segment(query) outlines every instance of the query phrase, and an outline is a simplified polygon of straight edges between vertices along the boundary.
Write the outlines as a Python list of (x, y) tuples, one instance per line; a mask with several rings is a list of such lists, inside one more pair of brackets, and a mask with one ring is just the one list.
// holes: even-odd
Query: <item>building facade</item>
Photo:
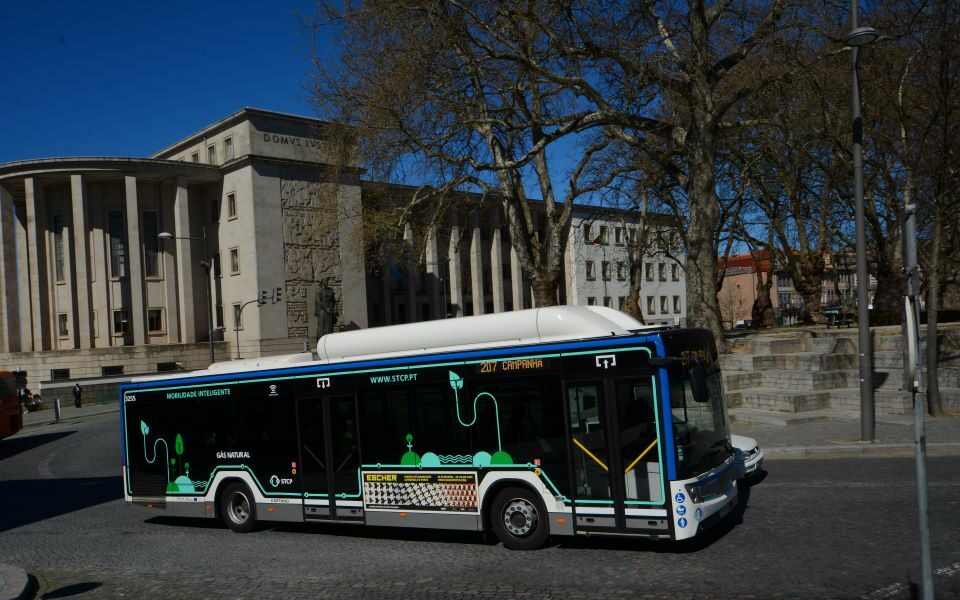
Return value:
[[(419, 256), (367, 258), (363, 209), (373, 183), (361, 182), (359, 165), (344, 162), (315, 119), (245, 108), (146, 158), (102, 157), (36, 159), (0, 164), (0, 299), (0, 362), (32, 371), (34, 380), (51, 381), (206, 367), (209, 347), (214, 346), (217, 360), (300, 351), (317, 340), (319, 316), (333, 297), (337, 330), (529, 308), (533, 299), (495, 205), (460, 216), (454, 210), (444, 222), (419, 232), (409, 225), (404, 237), (423, 243)], [(578, 207), (568, 242), (560, 302), (615, 305), (626, 293), (621, 247), (614, 243), (585, 244), (585, 229), (619, 231), (621, 218)], [(685, 312), (685, 293), (678, 267), (666, 266), (667, 280), (660, 279), (657, 266), (650, 290), (653, 321), (672, 322)]]

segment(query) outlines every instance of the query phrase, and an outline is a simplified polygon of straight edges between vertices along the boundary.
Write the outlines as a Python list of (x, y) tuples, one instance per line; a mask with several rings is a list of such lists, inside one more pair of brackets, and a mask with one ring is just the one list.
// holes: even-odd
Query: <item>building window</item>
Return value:
[(595, 265), (594, 261), (585, 261), (586, 271), (586, 280), (595, 280)]
[(236, 330), (240, 330), (243, 328), (241, 318), (242, 318), (241, 309), (241, 303), (234, 303), (233, 305), (234, 325)]
[(585, 244), (590, 244), (594, 241), (592, 237), (591, 232), (592, 227), (590, 223), (583, 223), (583, 240)]
[(236, 197), (235, 193), (228, 193), (227, 198), (228, 218), (237, 218), (237, 208)]
[(210, 201), (210, 220), (212, 223), (216, 223), (220, 221), (220, 203), (219, 199), (215, 199)]
[(608, 234), (608, 230), (607, 226), (601, 226), (599, 235), (598, 240), (594, 243), (598, 243), (601, 245), (609, 245)]
[(660, 296), (660, 310), (661, 314), (669, 314), (668, 300), (668, 296)]
[(57, 316), (58, 336), (61, 338), (69, 337), (68, 320), (68, 315), (65, 313), (59, 313)]
[(223, 309), (223, 305), (219, 304), (215, 308), (215, 319), (216, 327), (221, 328), (223, 327), (223, 320), (224, 322), (223, 316), (224, 314)]
[(619, 310), (623, 310), (625, 306), (626, 298), (625, 296), (619, 296), (618, 299), (618, 308)]
[(679, 265), (677, 264), (673, 264), (672, 267), (672, 281), (676, 281), (675, 282), (680, 280), (679, 275)]
[(620, 281), (625, 281), (626, 277), (626, 265), (622, 262), (618, 262), (617, 267), (617, 279)]
[(128, 332), (128, 314), (126, 309), (113, 310), (113, 335), (117, 336), (126, 335)]
[(200, 159), (199, 152), (196, 152), (192, 153), (191, 158), (192, 162), (197, 163), (199, 163)]
[(61, 368), (59, 369), (51, 369), (50, 374), (50, 379), (53, 381), (64, 381), (70, 379), (70, 369), (66, 368)]
[(602, 261), (601, 266), (602, 273), (602, 277), (604, 281), (609, 281), (611, 277), (610, 266), (610, 261)]
[(240, 273), (239, 251), (238, 248), (230, 248), (230, 258), (231, 274), (236, 275)]
[(178, 370), (178, 364), (174, 361), (169, 362), (165, 362), (157, 363), (156, 368), (157, 372), (170, 372)]
[(647, 296), (647, 310), (648, 314), (656, 314), (656, 307), (655, 300), (656, 300), (654, 296)]
[(108, 212), (108, 227), (110, 239), (111, 269), (111, 275), (115, 278), (121, 278), (126, 276), (126, 242), (124, 232), (124, 223), (123, 212), (119, 210), (112, 210)]
[(216, 146), (212, 145), (208, 147), (208, 164), (217, 164), (217, 159)]
[(592, 306), (596, 305), (596, 298), (594, 297), (588, 297), (587, 300), (587, 304), (588, 306)]
[(157, 236), (159, 232), (159, 216), (157, 211), (146, 211), (142, 213), (143, 227), (144, 269), (144, 277), (160, 277), (159, 242)]
[(605, 307), (612, 308), (612, 297), (608, 296), (603, 297), (603, 304)]
[(624, 232), (623, 228), (619, 227), (615, 227), (615, 245), (619, 246), (623, 246), (624, 244), (623, 234)]
[(147, 313), (148, 331), (150, 333), (163, 333), (164, 329), (163, 324), (163, 309), (148, 309)]
[(659, 281), (667, 281), (666, 264), (664, 263), (658, 263), (658, 269)]
[(55, 277), (57, 282), (61, 283), (65, 281), (64, 268), (65, 261), (64, 256), (63, 226), (63, 219), (61, 215), (54, 215), (53, 220), (54, 253), (55, 259)]
[(653, 281), (654, 277), (653, 276), (654, 267), (653, 263), (645, 263), (645, 281)]
[(217, 251), (214, 255), (213, 260), (213, 273), (215, 278), (222, 278), (221, 252)]
[(101, 368), (101, 372), (102, 376), (113, 376), (122, 375), (124, 371), (123, 365), (115, 365), (113, 366), (105, 366)]
[(673, 296), (673, 312), (677, 314), (681, 313), (681, 303), (680, 296)]
[(233, 142), (232, 137), (228, 137), (223, 140), (224, 156), (224, 160), (227, 161), (234, 159), (234, 153)]

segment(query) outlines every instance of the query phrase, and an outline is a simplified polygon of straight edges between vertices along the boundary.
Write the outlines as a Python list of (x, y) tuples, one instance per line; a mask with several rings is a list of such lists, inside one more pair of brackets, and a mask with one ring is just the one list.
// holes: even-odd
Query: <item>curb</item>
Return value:
[(11, 565), (0, 563), (0, 600), (20, 600), (26, 598), (26, 594), (28, 589), (29, 581), (26, 571), (18, 567)]
[[(827, 459), (853, 456), (870, 457), (915, 457), (915, 443), (865, 443), (823, 446), (811, 446), (763, 447), (765, 459), (770, 458), (785, 460), (812, 458)], [(926, 443), (927, 456), (960, 456), (960, 443), (954, 442), (944, 442), (942, 443)]]
[[(71, 414), (66, 416), (62, 416), (59, 421), (55, 420), (51, 411), (50, 417), (45, 419), (31, 422), (24, 422), (23, 429), (25, 430), (32, 427), (47, 425), (52, 425), (82, 418), (112, 413), (119, 412), (119, 407), (105, 404), (82, 414)], [(45, 413), (49, 411), (42, 411)]]

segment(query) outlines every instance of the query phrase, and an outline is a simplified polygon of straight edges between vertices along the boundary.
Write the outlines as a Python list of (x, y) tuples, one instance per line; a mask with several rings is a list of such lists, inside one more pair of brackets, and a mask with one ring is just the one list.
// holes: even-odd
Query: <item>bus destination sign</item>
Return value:
[(485, 374), (516, 373), (521, 372), (538, 371), (550, 368), (549, 359), (539, 358), (520, 358), (495, 361), (486, 361), (478, 363), (478, 374)]

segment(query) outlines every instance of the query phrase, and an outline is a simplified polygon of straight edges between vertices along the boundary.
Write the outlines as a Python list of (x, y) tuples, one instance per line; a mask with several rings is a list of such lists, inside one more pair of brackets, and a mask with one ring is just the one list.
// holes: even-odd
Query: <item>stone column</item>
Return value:
[(135, 175), (125, 175), (125, 189), (128, 249), (128, 281), (130, 289), (131, 303), (131, 318), (133, 329), (134, 346), (144, 345), (146, 341), (144, 300), (145, 286), (142, 263), (141, 251), (142, 245), (139, 216), (139, 206), (137, 192), (137, 180)]
[(29, 269), (30, 304), (31, 311), (32, 351), (40, 351), (48, 349), (44, 344), (49, 338), (50, 329), (48, 319), (49, 300), (45, 283), (46, 276), (45, 269), (41, 273), (41, 268), (46, 265), (44, 246), (44, 232), (40, 230), (38, 222), (38, 197), (41, 193), (34, 178), (29, 177), (24, 179), (26, 201), (27, 245)]
[(448, 249), (449, 265), (449, 284), (450, 302), (454, 308), (451, 316), (458, 317), (463, 316), (463, 298), (461, 261), (459, 247), (460, 229), (455, 220), (451, 230), (450, 241)]
[[(180, 327), (180, 312), (178, 304), (176, 271), (177, 267), (175, 258), (169, 247), (164, 247), (171, 242), (161, 242), (158, 249), (162, 263), (164, 302), (166, 309), (167, 343), (175, 343), (182, 342)], [(176, 187), (166, 183), (161, 187), (161, 201), (160, 222), (165, 224), (161, 226), (161, 231), (170, 231), (169, 223), (173, 212), (169, 203), (171, 196), (175, 197)]]
[(30, 275), (27, 230), (27, 223), (25, 205), (18, 206), (14, 205), (15, 214), (13, 219), (14, 233), (14, 240), (16, 259), (17, 289), (16, 294), (19, 317), (19, 329), (20, 351), (29, 351), (32, 347), (32, 332), (30, 290)]
[(14, 236), (14, 218), (13, 195), (0, 185), (0, 270), (4, 274), (0, 279), (0, 353), (15, 352), (20, 350), (20, 327), (19, 304), (17, 295), (18, 281), (18, 268), (16, 258), (16, 248)]
[(518, 255), (511, 243), (510, 255), (511, 273), (511, 285), (513, 305), (513, 310), (524, 310), (523, 293), (524, 288), (522, 268), (519, 261)]
[(494, 212), (490, 222), (491, 232), (491, 244), (490, 255), (491, 277), (491, 291), (493, 299), (493, 309), (495, 313), (500, 313), (505, 311), (505, 299), (503, 285), (502, 242), (501, 230), (499, 212)]
[(484, 290), (484, 281), (482, 267), (482, 241), (479, 223), (479, 216), (476, 212), (471, 219), (471, 234), (470, 257), (472, 290), (473, 312), (474, 315), (481, 315), (485, 313)]
[(446, 307), (438, 308), (442, 305), (441, 291), (441, 287), (445, 282), (441, 281), (443, 265), (439, 264), (438, 246), (437, 242), (435, 226), (430, 226), (428, 230), (425, 250), (426, 270), (429, 283), (428, 288), (428, 292), (432, 309), (432, 319), (442, 318), (446, 313)]
[[(196, 330), (196, 320), (194, 312), (194, 292), (193, 279), (194, 257), (192, 249), (192, 241), (188, 239), (175, 239), (176, 248), (177, 278), (179, 290), (177, 301), (179, 309), (180, 325), (180, 343), (191, 343), (197, 341)], [(188, 200), (188, 192), (186, 178), (177, 176), (174, 204), (174, 235), (178, 237), (187, 237), (191, 236)]]
[(418, 268), (412, 251), (414, 246), (414, 234), (412, 226), (406, 222), (404, 229), (404, 239), (409, 253), (406, 261), (405, 268), (407, 279), (407, 295), (406, 299), (407, 309), (407, 322), (411, 323), (419, 321), (418, 315), (417, 298)]
[(92, 347), (92, 304), (89, 271), (90, 267), (86, 212), (86, 194), (84, 176), (74, 173), (70, 178), (71, 182), (71, 198), (72, 210), (71, 233), (73, 240), (74, 267), (73, 278), (73, 286), (76, 303), (76, 312), (74, 316), (74, 322), (77, 333), (78, 348), (87, 349)]

